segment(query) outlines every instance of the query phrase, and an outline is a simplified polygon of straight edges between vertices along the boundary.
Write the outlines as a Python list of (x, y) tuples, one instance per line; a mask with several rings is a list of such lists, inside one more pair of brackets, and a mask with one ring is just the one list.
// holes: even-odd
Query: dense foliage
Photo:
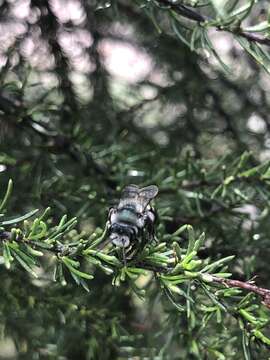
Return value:
[[(0, 4), (0, 179), (1, 183), (0, 220), (0, 265), (1, 287), (0, 310), (0, 358), (25, 359), (264, 359), (269, 358), (270, 334), (269, 226), (270, 197), (269, 112), (270, 67), (269, 6), (268, 1), (240, 0), (196, 0), (80, 1), (2, 0)], [(121, 250), (108, 242), (108, 210), (117, 203), (123, 186), (131, 183), (143, 186), (155, 183), (160, 189), (154, 205), (158, 215), (155, 232), (156, 239), (142, 248), (139, 244), (124, 264)]]

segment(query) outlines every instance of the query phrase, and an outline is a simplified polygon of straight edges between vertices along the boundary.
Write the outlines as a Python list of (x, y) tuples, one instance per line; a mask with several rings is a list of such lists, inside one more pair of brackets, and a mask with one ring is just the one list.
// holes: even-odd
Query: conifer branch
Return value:
[[(188, 19), (196, 22), (200, 24), (206, 24), (210, 22), (214, 22), (214, 19), (205, 16), (199, 13), (195, 10), (185, 5), (174, 3), (169, 0), (156, 0), (157, 3), (176, 12), (178, 14)], [(253, 33), (249, 32), (248, 33), (244, 31), (239, 27), (228, 27), (225, 25), (217, 25), (216, 28), (217, 31), (221, 31), (228, 32), (233, 34), (244, 38), (251, 42), (254, 42), (263, 45), (270, 46), (270, 38)]]
[(262, 297), (263, 304), (269, 308), (270, 308), (270, 290), (265, 288), (259, 287), (252, 282), (247, 281), (247, 282), (242, 281), (238, 280), (228, 279), (218, 277), (210, 275), (210, 276), (214, 282), (223, 284), (227, 287), (232, 288), (240, 288), (259, 295)]

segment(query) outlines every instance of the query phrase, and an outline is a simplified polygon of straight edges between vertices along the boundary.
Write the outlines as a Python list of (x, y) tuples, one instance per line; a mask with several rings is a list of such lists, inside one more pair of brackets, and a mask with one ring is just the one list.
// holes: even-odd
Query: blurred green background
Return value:
[[(211, 197), (216, 183), (239, 166), (239, 157), (244, 153), (242, 166), (251, 167), (270, 160), (270, 78), (264, 68), (256, 63), (241, 46), (233, 34), (209, 28), (208, 33), (217, 55), (206, 48), (198, 46), (195, 51), (181, 41), (165, 8), (159, 8), (154, 1), (8, 0), (0, 0), (0, 179), (2, 195), (10, 177), (16, 186), (9, 205), (9, 216), (21, 214), (34, 208), (52, 207), (54, 219), (59, 219), (65, 213), (79, 218), (79, 229), (87, 233), (105, 225), (108, 208), (116, 203), (121, 188), (128, 183), (146, 184), (155, 183), (161, 188), (156, 207), (164, 216), (163, 224), (168, 232), (174, 232), (181, 224), (190, 223), (199, 231), (206, 230), (209, 239), (201, 256), (217, 258), (234, 254), (238, 256), (233, 269), (237, 277), (249, 279), (256, 274), (261, 284), (269, 288), (269, 189), (258, 182), (239, 185), (238, 192), (221, 193), (216, 201)], [(71, 284), (64, 288), (52, 284), (49, 276), (35, 282), (22, 271), (12, 269), (8, 273), (1, 265), (0, 270), (2, 294), (0, 302), (0, 326), (3, 334), (0, 346), (0, 356), (4, 359), (77, 359), (150, 358), (159, 341), (153, 336), (165, 325), (157, 294), (143, 303), (129, 293), (125, 286), (112, 290), (110, 278), (97, 273), (89, 295)], [(268, 1), (261, 1), (254, 5), (246, 24), (251, 26), (267, 19)], [(238, 359), (236, 341), (227, 351), (228, 359)], [(215, 16), (213, 8), (207, 6), (199, 11)], [(113, 323), (129, 330), (129, 335), (121, 328), (112, 333)], [(232, 336), (238, 331), (231, 323)], [(207, 186), (207, 175), (212, 180), (211, 186)], [(238, 5), (243, 7), (248, 1), (240, 1)], [(44, 267), (50, 269), (45, 258)], [(257, 359), (264, 359), (265, 351)], [(220, 331), (213, 327), (212, 333)], [(153, 307), (152, 314), (147, 306)]]

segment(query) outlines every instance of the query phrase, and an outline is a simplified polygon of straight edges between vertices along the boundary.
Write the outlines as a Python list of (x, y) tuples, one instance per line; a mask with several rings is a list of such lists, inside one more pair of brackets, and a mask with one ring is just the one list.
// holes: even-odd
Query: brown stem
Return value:
[(240, 280), (227, 279), (214, 276), (211, 275), (213, 281), (219, 283), (220, 283), (228, 287), (233, 288), (235, 287), (244, 289), (257, 294), (261, 296), (263, 301), (262, 300), (263, 304), (270, 308), (270, 290), (265, 288), (259, 287), (256, 285), (249, 282), (239, 281)]
[[(230, 279), (223, 278), (211, 275), (212, 274), (207, 274), (211, 278), (212, 282), (218, 283), (230, 288), (240, 288), (256, 294), (260, 296), (261, 296), (263, 304), (270, 309), (270, 290), (265, 288), (259, 287), (256, 285), (250, 282), (246, 282), (238, 280)], [(148, 264), (138, 263), (139, 267), (152, 271), (155, 273), (168, 273), (173, 269), (167, 268), (163, 268), (152, 266), (146, 265)]]

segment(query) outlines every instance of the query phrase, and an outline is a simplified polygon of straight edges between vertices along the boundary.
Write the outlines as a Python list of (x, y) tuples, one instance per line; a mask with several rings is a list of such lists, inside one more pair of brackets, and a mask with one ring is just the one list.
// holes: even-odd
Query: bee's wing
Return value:
[(138, 200), (137, 198), (138, 203), (137, 208), (138, 208), (140, 213), (143, 212), (149, 203), (158, 193), (158, 187), (154, 185), (152, 185), (139, 189)]
[(132, 206), (135, 210), (137, 213), (141, 214), (145, 209), (151, 200), (157, 195), (158, 191), (158, 187), (154, 185), (151, 185), (140, 189), (138, 186), (132, 184), (125, 187), (122, 192), (120, 202), (119, 201), (118, 209), (124, 208), (124, 207), (128, 206)]
[(137, 205), (138, 194), (139, 192), (139, 187), (135, 185), (132, 184), (127, 186), (122, 190), (121, 196), (118, 207), (119, 209), (123, 208), (127, 205), (130, 205), (137, 209), (136, 205)]

